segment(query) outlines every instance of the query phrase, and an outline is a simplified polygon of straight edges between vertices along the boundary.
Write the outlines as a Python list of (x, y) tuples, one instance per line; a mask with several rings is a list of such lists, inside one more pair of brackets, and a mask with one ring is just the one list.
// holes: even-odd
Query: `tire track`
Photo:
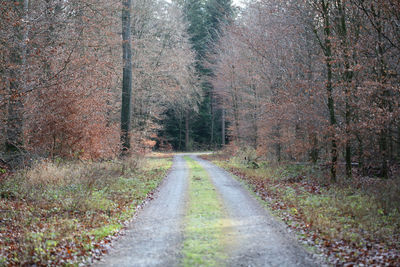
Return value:
[(187, 192), (188, 178), (188, 171), (186, 163), (182, 156), (178, 155), (174, 159), (172, 170), (166, 178), (152, 201), (140, 212), (135, 220), (126, 232), (126, 235), (117, 241), (110, 253), (100, 262), (94, 266), (116, 266), (120, 267), (127, 266), (176, 266), (180, 264), (180, 260), (181, 246), (183, 238), (182, 229), (182, 221), (185, 214), (184, 204)]
[(243, 186), (228, 173), (220, 168), (211, 163), (196, 156), (192, 156), (209, 174), (218, 192), (221, 196), (230, 218), (232, 229), (230, 231), (236, 241), (236, 248), (233, 249), (229, 260), (227, 266), (320, 266), (304, 248), (299, 245), (297, 240), (291, 235), (287, 231), (283, 224), (277, 222)]

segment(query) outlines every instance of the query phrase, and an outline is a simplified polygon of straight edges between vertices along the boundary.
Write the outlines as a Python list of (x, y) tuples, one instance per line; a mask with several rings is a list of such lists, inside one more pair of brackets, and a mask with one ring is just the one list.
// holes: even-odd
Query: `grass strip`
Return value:
[(213, 185), (206, 171), (194, 160), (189, 157), (184, 156), (190, 168), (189, 196), (187, 207), (187, 212), (185, 220), (185, 240), (183, 246), (183, 266), (223, 266), (223, 261), (227, 258), (226, 251), (226, 243), (224, 229), (229, 224), (225, 218), (222, 202)]

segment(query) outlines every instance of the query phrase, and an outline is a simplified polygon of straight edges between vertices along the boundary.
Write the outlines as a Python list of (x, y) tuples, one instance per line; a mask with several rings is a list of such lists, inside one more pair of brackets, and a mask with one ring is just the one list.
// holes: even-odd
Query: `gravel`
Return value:
[(229, 217), (232, 226), (230, 230), (231, 239), (236, 241), (230, 249), (231, 253), (227, 266), (315, 266), (320, 265), (298, 242), (287, 230), (283, 224), (279, 222), (264, 208), (260, 204), (242, 185), (227, 172), (207, 161), (194, 156), (191, 157), (198, 161), (208, 172), (217, 190), (221, 196)]
[(120, 267), (127, 266), (174, 266), (179, 265), (181, 245), (183, 240), (182, 225), (182, 219), (185, 214), (185, 199), (187, 190), (188, 178), (188, 170), (184, 159), (180, 156), (176, 156), (171, 171), (162, 184), (154, 198), (137, 216), (137, 217), (121, 239), (117, 241), (113, 248), (105, 258), (94, 266), (116, 266)]
[[(224, 230), (229, 258), (226, 263), (227, 266), (321, 266), (320, 262), (304, 249), (282, 223), (277, 221), (242, 185), (227, 172), (211, 163), (192, 154), (191, 157), (200, 163), (209, 174), (226, 210), (227, 218), (223, 218), (229, 222)], [(154, 199), (139, 213), (122, 238), (116, 243), (111, 251), (102, 261), (95, 264), (95, 266), (177, 266), (181, 265), (182, 256), (180, 252), (183, 241), (183, 221), (185, 214), (185, 203), (187, 196), (187, 189), (189, 172), (182, 154), (175, 156), (172, 170), (164, 181)]]

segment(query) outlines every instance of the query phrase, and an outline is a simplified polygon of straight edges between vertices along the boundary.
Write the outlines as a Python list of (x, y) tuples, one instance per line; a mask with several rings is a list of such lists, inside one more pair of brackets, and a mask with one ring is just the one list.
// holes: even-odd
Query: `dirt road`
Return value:
[[(228, 173), (209, 162), (192, 155), (191, 157), (197, 161), (208, 172), (215, 187), (216, 192), (220, 195), (228, 217), (230, 227), (229, 232), (229, 240), (233, 241), (229, 248), (229, 256), (225, 266), (315, 266), (319, 265), (305, 249), (299, 245), (297, 241), (286, 229), (281, 223), (276, 221), (243, 186)], [(108, 256), (95, 266), (180, 266), (182, 262), (182, 256), (180, 252), (183, 240), (185, 209), (189, 171), (182, 155), (177, 155), (174, 160), (174, 167), (162, 185), (155, 199), (139, 214), (126, 235), (114, 247)]]
[(155, 197), (138, 215), (131, 226), (126, 233), (115, 245), (103, 261), (99, 262), (94, 266), (113, 266), (117, 267), (130, 266), (175, 266), (179, 265), (180, 253), (180, 249), (182, 241), (182, 219), (184, 216), (184, 205), (187, 188), (188, 170), (185, 161), (182, 157), (178, 156), (174, 158), (172, 170), (164, 181)]
[(207, 170), (219, 194), (221, 195), (234, 229), (231, 230), (236, 238), (236, 246), (232, 252), (231, 257), (227, 265), (230, 266), (314, 266), (316, 265), (309, 254), (299, 245), (293, 236), (289, 235), (284, 226), (273, 218), (243, 186), (228, 173), (210, 162), (191, 156), (195, 159)]

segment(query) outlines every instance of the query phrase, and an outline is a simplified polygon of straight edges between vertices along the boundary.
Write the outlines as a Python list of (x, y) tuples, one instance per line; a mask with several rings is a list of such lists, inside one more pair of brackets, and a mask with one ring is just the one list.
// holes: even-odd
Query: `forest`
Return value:
[[(258, 191), (269, 187), (265, 184), (266, 167), (275, 169), (269, 176), (282, 175), (294, 183), (305, 183), (306, 176), (319, 186), (352, 191), (348, 195), (366, 195), (374, 210), (387, 221), (375, 224), (389, 230), (370, 242), (380, 243), (391, 235), (384, 251), (399, 251), (400, 195), (400, 0), (251, 0), (240, 2), (229, 0), (11, 0), (0, 0), (0, 214), (3, 219), (0, 225), (0, 265), (59, 264), (54, 257), (60, 247), (64, 248), (64, 264), (84, 257), (97, 246), (83, 249), (84, 245), (72, 245), (65, 240), (55, 243), (45, 243), (52, 238), (36, 235), (44, 220), (60, 209), (65, 232), (81, 236), (81, 230), (71, 228), (74, 220), (79, 220), (88, 235), (77, 243), (86, 244), (93, 233), (104, 221), (108, 225), (116, 225), (115, 216), (127, 218), (135, 212), (129, 203), (133, 200), (122, 194), (136, 194), (134, 203), (139, 204), (158, 186), (171, 164), (171, 152), (215, 151), (217, 156), (208, 157), (224, 168), (249, 179)], [(32, 218), (37, 218), (35, 229), (31, 229), (32, 220), (18, 219), (17, 210)], [(116, 231), (108, 229), (105, 233), (95, 234), (97, 243)], [(300, 200), (293, 200), (288, 209), (296, 207)], [(47, 245), (37, 252), (38, 241)], [(29, 210), (30, 205), (41, 207), (36, 211)], [(128, 179), (136, 174), (141, 182)], [(16, 245), (23, 243), (21, 235), (25, 237), (26, 247)], [(78, 250), (74, 259), (68, 251)], [(347, 241), (352, 244), (357, 243), (350, 236)], [(54, 229), (56, 219), (47, 228)], [(132, 187), (125, 193), (126, 182)]]
[(124, 101), (121, 95), (124, 63), (122, 59), (120, 3), (77, 1), (6, 1), (2, 3), (1, 22), (1, 140), (4, 157), (22, 157), (16, 161), (34, 157), (99, 159), (118, 156), (121, 149), (120, 131), (129, 132), (132, 150), (150, 149), (175, 150), (217, 149), (227, 145), (253, 148), (258, 156), (278, 161), (323, 162), (331, 166), (331, 177), (335, 179), (338, 166), (345, 165), (345, 175), (351, 177), (353, 172), (384, 177), (395, 175), (400, 152), (400, 131), (398, 95), (399, 23), (398, 1), (263, 1), (249, 2), (245, 8), (232, 8), (229, 1), (194, 1), (166, 2), (132, 1), (129, 37), (132, 75), (130, 79), (129, 107), (123, 113), (129, 115), (129, 125), (121, 124), (120, 111)]

